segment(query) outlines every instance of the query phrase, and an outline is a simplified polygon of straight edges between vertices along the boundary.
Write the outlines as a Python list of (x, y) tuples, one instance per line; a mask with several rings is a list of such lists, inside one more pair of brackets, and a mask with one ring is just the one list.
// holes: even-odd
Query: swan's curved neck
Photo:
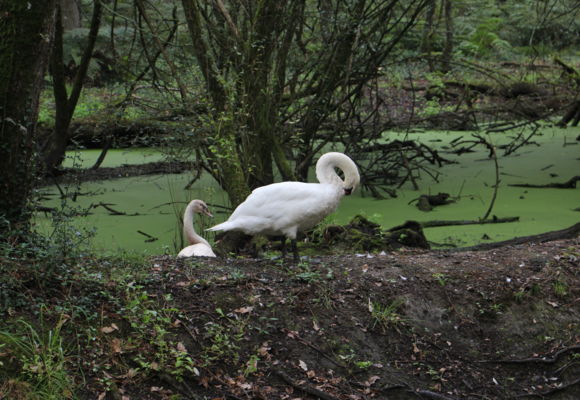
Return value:
[(185, 211), (183, 221), (183, 230), (184, 236), (188, 242), (192, 245), (196, 244), (201, 243), (205, 244), (209, 246), (209, 243), (204, 238), (197, 234), (194, 228), (194, 215), (195, 213), (194, 208), (194, 204), (189, 204)]
[[(316, 176), (320, 183), (327, 184), (331, 184), (343, 186), (352, 189), (358, 185), (360, 178), (356, 164), (347, 156), (342, 153), (333, 152), (322, 155), (316, 165)], [(340, 168), (343, 172), (345, 177), (344, 181), (339, 177), (334, 168)]]

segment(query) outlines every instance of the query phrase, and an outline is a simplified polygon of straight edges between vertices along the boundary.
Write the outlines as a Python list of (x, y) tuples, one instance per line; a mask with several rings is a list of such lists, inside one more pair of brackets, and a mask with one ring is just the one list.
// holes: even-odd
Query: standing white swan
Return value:
[(195, 256), (216, 257), (209, 243), (203, 238), (197, 234), (194, 228), (194, 213), (202, 213), (208, 216), (213, 217), (204, 201), (200, 200), (192, 200), (188, 205), (185, 210), (183, 218), (183, 231), (185, 239), (191, 244), (179, 252), (178, 257), (190, 257)]
[[(234, 211), (228, 220), (207, 230), (214, 231), (241, 231), (250, 235), (260, 234), (271, 235), (281, 235), (291, 239), (295, 261), (299, 260), (296, 244), (297, 233), (312, 228), (328, 215), (335, 211), (342, 197), (351, 194), (360, 182), (360, 176), (355, 163), (346, 155), (336, 152), (330, 152), (321, 156), (316, 165), (316, 177), (320, 183), (307, 183), (290, 181), (272, 184), (255, 189)], [(341, 169), (344, 175), (343, 181), (336, 172), (335, 168)], [(285, 250), (285, 237), (282, 241), (283, 251)]]

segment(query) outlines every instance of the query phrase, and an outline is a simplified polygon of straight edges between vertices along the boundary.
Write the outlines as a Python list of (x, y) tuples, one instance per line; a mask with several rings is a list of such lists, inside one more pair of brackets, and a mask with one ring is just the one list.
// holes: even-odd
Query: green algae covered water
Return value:
[[(181, 233), (181, 215), (187, 202), (197, 197), (209, 203), (214, 219), (197, 217), (195, 229), (211, 242), (214, 236), (203, 229), (227, 219), (229, 211), (221, 206), (227, 205), (227, 196), (207, 174), (189, 190), (183, 189), (192, 177), (190, 173), (124, 178), (100, 182), (83, 183), (80, 188), (81, 194), (75, 201), (67, 200), (67, 207), (90, 212), (86, 217), (76, 217), (69, 221), (79, 232), (95, 229), (92, 245), (102, 253), (176, 254), (182, 246)], [(425, 229), (426, 237), (436, 246), (465, 246), (562, 229), (580, 221), (580, 187), (573, 189), (522, 188), (509, 186), (514, 183), (546, 184), (552, 182), (563, 182), (580, 173), (580, 128), (561, 129), (547, 127), (542, 129), (542, 134), (532, 140), (540, 145), (527, 145), (514, 154), (505, 157), (499, 149), (500, 184), (497, 198), (491, 214), (499, 217), (520, 217), (519, 222), (513, 223), (441, 227)], [(439, 168), (439, 183), (425, 175), (419, 182), (419, 191), (413, 190), (410, 184), (397, 191), (398, 198), (377, 200), (358, 191), (355, 195), (344, 197), (338, 210), (324, 222), (346, 224), (355, 214), (361, 214), (380, 224), (386, 229), (410, 220), (424, 221), (437, 220), (474, 220), (483, 217), (489, 206), (495, 183), (495, 168), (493, 160), (487, 158), (487, 150), (480, 146), (475, 152), (457, 156), (446, 152), (446, 145), (459, 136), (469, 136), (466, 132), (424, 132), (408, 134), (389, 133), (387, 139), (408, 139), (421, 141), (437, 148), (446, 158), (459, 162)], [(162, 160), (162, 155), (153, 150), (112, 150), (102, 166), (116, 166)], [(460, 196), (458, 201), (452, 204), (436, 207), (430, 212), (422, 212), (410, 202), (422, 194), (436, 194), (443, 191), (453, 196)], [(98, 155), (98, 151), (83, 151), (72, 154), (69, 165), (91, 166)], [(61, 203), (56, 186), (42, 189), (45, 206), (58, 207)], [(39, 231), (51, 236), (53, 228), (49, 216), (39, 213), (36, 220)], [(489, 138), (497, 147), (511, 139), (506, 134), (495, 134)], [(111, 215), (111, 209), (127, 215)]]

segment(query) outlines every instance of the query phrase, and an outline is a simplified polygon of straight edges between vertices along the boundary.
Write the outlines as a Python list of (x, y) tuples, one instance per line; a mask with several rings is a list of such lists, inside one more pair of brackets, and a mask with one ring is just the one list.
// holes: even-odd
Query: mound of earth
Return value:
[(400, 249), (389, 253), (312, 257), (295, 265), (272, 259), (177, 259), (168, 256), (152, 258), (151, 275), (144, 285), (149, 297), (174, 310), (168, 348), (190, 357), (196, 367), (177, 375), (162, 368), (149, 368), (147, 377), (138, 379), (130, 371), (161, 363), (154, 348), (136, 350), (130, 346), (136, 335), (120, 314), (107, 315), (102, 324), (121, 328), (110, 331), (106, 338), (109, 344), (98, 357), (109, 357), (109, 388), (96, 381), (95, 374), (87, 370), (88, 392), (112, 399), (352, 399), (494, 399), (523, 398), (580, 399), (580, 238), (536, 244), (532, 243), (479, 252), (442, 252)]

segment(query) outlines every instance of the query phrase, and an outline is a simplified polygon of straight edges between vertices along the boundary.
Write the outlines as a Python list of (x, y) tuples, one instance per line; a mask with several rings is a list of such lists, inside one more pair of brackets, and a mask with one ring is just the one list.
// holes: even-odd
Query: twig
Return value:
[(116, 209), (111, 208), (108, 204), (101, 202), (97, 204), (92, 205), (94, 206), (92, 207), (95, 208), (100, 206), (104, 208), (112, 214), (110, 215), (127, 215), (127, 213), (115, 210)]
[(109, 387), (110, 391), (109, 391), (113, 400), (122, 400), (123, 397), (121, 393), (120, 392), (118, 385), (112, 379), (110, 380), (109, 381)]
[(189, 399), (197, 400), (201, 400), (201, 397), (196, 395), (192, 388), (188, 385), (185, 381), (179, 382), (173, 377), (166, 373), (162, 372), (157, 374), (160, 380), (168, 384), (185, 396)]
[(304, 384), (300, 384), (291, 379), (287, 374), (280, 370), (273, 370), (273, 373), (278, 376), (287, 383), (293, 387), (301, 391), (306, 393), (317, 397), (324, 400), (338, 400), (338, 398), (317, 389)]
[(490, 151), (494, 162), (495, 170), (495, 183), (492, 198), (489, 207), (487, 211), (481, 220), (486, 220), (489, 216), (492, 210), (496, 200), (500, 181), (499, 166), (497, 157), (497, 153), (494, 145), (490, 143), (483, 138), (481, 139)]
[[(343, 364), (337, 361), (332, 357), (328, 355), (320, 349), (311, 343), (303, 339), (296, 334), (293, 334), (291, 337), (303, 344), (311, 348), (316, 351), (334, 364), (342, 368), (346, 369), (347, 367)], [(282, 329), (283, 332), (288, 334), (290, 332), (286, 329)]]

